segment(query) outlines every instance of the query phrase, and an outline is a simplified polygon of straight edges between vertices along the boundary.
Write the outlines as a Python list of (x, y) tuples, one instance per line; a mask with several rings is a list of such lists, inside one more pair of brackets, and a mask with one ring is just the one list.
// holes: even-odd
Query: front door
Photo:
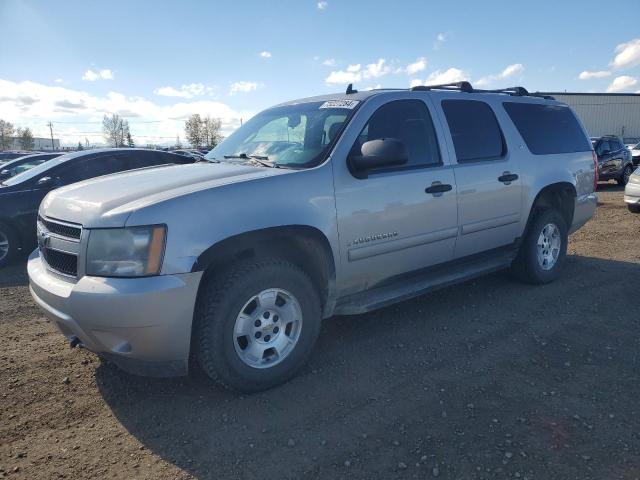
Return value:
[[(391, 277), (452, 259), (457, 232), (456, 187), (453, 172), (446, 157), (441, 154), (442, 139), (434, 127), (432, 113), (428, 98), (413, 94), (411, 99), (398, 99), (384, 103), (374, 97), (365, 104), (349, 128), (353, 138), (348, 140), (351, 152), (333, 157), (337, 213), (343, 283), (342, 290), (350, 293), (369, 288)], [(360, 154), (361, 146), (368, 141), (382, 138), (395, 138), (402, 141), (409, 154), (408, 164), (399, 167), (367, 171), (366, 178), (358, 178), (348, 166), (348, 156)], [(353, 139), (354, 131), (360, 132), (357, 138)]]

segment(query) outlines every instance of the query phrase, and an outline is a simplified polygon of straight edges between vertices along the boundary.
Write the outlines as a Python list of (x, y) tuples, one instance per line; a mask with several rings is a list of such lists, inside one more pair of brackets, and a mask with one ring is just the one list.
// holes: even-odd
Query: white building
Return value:
[(628, 143), (640, 141), (640, 94), (626, 93), (578, 93), (556, 92), (544, 92), (544, 94), (550, 95), (558, 100), (571, 106), (582, 121), (590, 136), (597, 137), (609, 134), (621, 136)]
[[(34, 145), (32, 150), (39, 151), (43, 151), (60, 150), (60, 139), (53, 139), (53, 149), (52, 146), (52, 139), (48, 138), (34, 137)], [(12, 142), (9, 147), (8, 150), (23, 150), (19, 137), (13, 137)]]

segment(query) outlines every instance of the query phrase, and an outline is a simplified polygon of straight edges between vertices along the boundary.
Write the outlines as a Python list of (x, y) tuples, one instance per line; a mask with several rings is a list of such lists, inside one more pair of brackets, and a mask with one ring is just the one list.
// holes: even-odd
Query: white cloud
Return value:
[(610, 65), (615, 69), (621, 69), (635, 66), (640, 64), (640, 38), (637, 38), (625, 43), (620, 44), (615, 48), (616, 55)]
[(109, 69), (103, 69), (95, 72), (89, 68), (82, 76), (82, 80), (89, 81), (95, 81), (101, 79), (106, 80), (113, 79), (113, 72)]
[(159, 105), (143, 97), (130, 97), (118, 92), (112, 91), (105, 95), (98, 96), (79, 90), (74, 90), (60, 86), (47, 85), (30, 81), (16, 82), (0, 79), (0, 109), (3, 119), (10, 121), (18, 126), (31, 128), (35, 136), (49, 136), (47, 122), (52, 121), (54, 125), (54, 135), (68, 145), (75, 145), (86, 137), (93, 143), (102, 144), (101, 122), (103, 115), (115, 113), (128, 118), (134, 138), (138, 144), (175, 141), (176, 135), (184, 136), (184, 121), (190, 114), (197, 113), (221, 119), (224, 135), (228, 134), (239, 126), (241, 117), (246, 120), (254, 114), (249, 111), (236, 111), (225, 103), (207, 100), (189, 102), (182, 100), (169, 105)]
[(583, 80), (588, 80), (598, 78), (603, 78), (607, 77), (611, 75), (611, 72), (607, 71), (582, 71), (579, 75), (578, 79)]
[(188, 85), (182, 85), (179, 89), (169, 86), (158, 88), (154, 90), (154, 94), (161, 96), (173, 97), (190, 98), (201, 95), (210, 94), (215, 90), (214, 87), (210, 87), (206, 86), (201, 83), (193, 83)]
[(444, 71), (438, 70), (431, 73), (426, 80), (416, 79), (412, 79), (410, 82), (410, 87), (425, 85), (434, 85), (458, 82), (468, 80), (469, 76), (465, 71), (454, 67), (452, 67)]
[(423, 57), (420, 57), (414, 62), (408, 65), (407, 66), (405, 70), (408, 76), (409, 75), (413, 75), (417, 73), (426, 69), (427, 65), (427, 59)]
[(332, 67), (336, 66), (336, 60), (333, 58), (328, 58), (322, 62), (322, 65), (330, 67)]
[(258, 55), (263, 58), (270, 58), (272, 57), (272, 53), (268, 51), (263, 51)]
[(383, 88), (381, 84), (376, 84), (378, 85), (368, 87), (363, 90), (367, 91), (374, 90)]
[(58, 78), (54, 80), (56, 81), (54, 82), (59, 83), (63, 83), (63, 79), (59, 78)]
[(524, 68), (522, 64), (518, 63), (516, 64), (512, 64), (506, 67), (503, 71), (498, 74), (493, 75), (489, 75), (481, 78), (475, 82), (476, 85), (481, 86), (485, 86), (497, 80), (507, 79), (523, 72)]
[(632, 77), (625, 75), (616, 77), (608, 87), (606, 92), (619, 92), (631, 89), (633, 87), (638, 84), (638, 80)]
[(239, 92), (248, 92), (256, 90), (260, 86), (255, 82), (243, 81), (239, 81), (231, 84), (229, 95), (233, 95)]
[(433, 47), (434, 50), (438, 50), (442, 44), (446, 42), (450, 36), (449, 33), (438, 33), (435, 41)]
[(328, 2), (326, 1), (320, 1), (318, 2), (317, 3), (317, 7), (319, 10), (323, 10), (327, 9), (328, 5)]
[(469, 77), (467, 73), (460, 69), (452, 67), (444, 71), (437, 70), (430, 74), (426, 81), (426, 85), (435, 85), (439, 84), (459, 82), (459, 81), (468, 80)]
[(334, 71), (324, 80), (328, 85), (335, 84), (355, 83), (365, 79), (378, 78), (388, 74), (392, 71), (391, 67), (387, 64), (386, 60), (381, 58), (375, 63), (369, 64), (362, 68), (361, 64), (352, 64), (348, 66), (346, 70)]

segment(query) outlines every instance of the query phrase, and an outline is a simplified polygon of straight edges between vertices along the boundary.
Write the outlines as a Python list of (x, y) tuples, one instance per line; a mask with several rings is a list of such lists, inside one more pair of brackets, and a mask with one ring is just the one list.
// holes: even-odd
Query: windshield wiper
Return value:
[(278, 168), (280, 166), (270, 161), (269, 160), (268, 156), (252, 155), (248, 155), (245, 153), (239, 153), (241, 154), (229, 155), (224, 155), (224, 159), (231, 159), (235, 158), (249, 160), (253, 160), (261, 165), (273, 168)]

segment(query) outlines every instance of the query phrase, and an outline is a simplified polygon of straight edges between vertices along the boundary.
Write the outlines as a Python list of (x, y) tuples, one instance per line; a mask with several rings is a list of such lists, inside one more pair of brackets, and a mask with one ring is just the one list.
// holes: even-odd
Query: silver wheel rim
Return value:
[(243, 363), (254, 368), (270, 368), (280, 363), (293, 351), (300, 337), (303, 317), (300, 305), (296, 298), (288, 291), (276, 288), (264, 290), (250, 298), (244, 305), (237, 316), (235, 322), (233, 336), (233, 341), (236, 353)]
[(4, 232), (0, 231), (0, 261), (4, 260), (7, 256), (9, 252), (10, 244), (9, 246), (9, 241), (7, 236)]
[(540, 267), (544, 270), (551, 270), (557, 262), (560, 253), (561, 243), (561, 237), (559, 228), (554, 224), (551, 223), (544, 226), (539, 236), (537, 244), (537, 257)]

